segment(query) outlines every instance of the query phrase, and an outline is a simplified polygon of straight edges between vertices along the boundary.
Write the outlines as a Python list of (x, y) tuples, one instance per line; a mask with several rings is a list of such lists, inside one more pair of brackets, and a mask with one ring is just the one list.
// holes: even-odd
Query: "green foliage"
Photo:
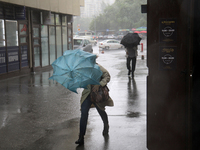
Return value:
[(141, 5), (147, 3), (147, 0), (116, 0), (114, 4), (112, 5), (107, 6), (104, 10), (104, 12), (92, 20), (90, 24), (90, 30), (95, 30), (95, 27), (97, 31), (99, 31), (108, 29), (110, 30), (114, 30), (118, 31), (120, 29), (127, 29), (136, 28), (142, 26), (146, 26), (147, 15), (141, 13)]

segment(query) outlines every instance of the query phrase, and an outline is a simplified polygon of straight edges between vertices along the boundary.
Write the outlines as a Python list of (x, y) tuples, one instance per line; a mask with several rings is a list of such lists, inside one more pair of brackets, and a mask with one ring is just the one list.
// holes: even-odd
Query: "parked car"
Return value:
[(114, 39), (114, 35), (108, 35), (107, 38), (110, 39)]
[(125, 36), (123, 35), (118, 35), (117, 34), (116, 39), (120, 40)]
[(103, 39), (107, 39), (108, 37), (108, 35), (104, 35), (103, 38)]
[(97, 45), (97, 40), (95, 39), (91, 36), (79, 36), (88, 40), (89, 40), (92, 45)]
[(103, 35), (99, 35), (98, 38), (99, 39), (103, 39)]
[(117, 49), (124, 48), (124, 46), (120, 44), (120, 41), (116, 40), (106, 40), (99, 42), (99, 48), (106, 49)]
[(93, 53), (93, 49), (92, 45), (88, 39), (81, 37), (77, 37), (73, 39), (74, 47), (74, 49), (80, 49), (87, 52), (92, 53)]

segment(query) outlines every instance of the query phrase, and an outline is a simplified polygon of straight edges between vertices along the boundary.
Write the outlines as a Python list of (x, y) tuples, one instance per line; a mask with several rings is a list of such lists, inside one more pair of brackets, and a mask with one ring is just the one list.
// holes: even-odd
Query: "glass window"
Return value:
[(67, 49), (67, 27), (62, 27), (62, 31), (63, 41), (63, 51), (66, 51)]
[[(41, 24), (51, 24), (51, 12), (49, 11), (42, 11), (41, 14)], [(53, 16), (53, 18), (54, 18), (54, 17)]]
[(69, 15), (71, 16), (68, 16), (67, 22), (68, 20), (68, 25), (72, 25), (73, 20), (73, 16)]
[(35, 27), (37, 28), (33, 28), (33, 36), (34, 38), (39, 37), (39, 28)]
[(62, 19), (62, 25), (67, 25), (67, 16), (64, 16), (63, 14)]
[(34, 45), (39, 45), (39, 40), (38, 39), (34, 39)]
[(21, 45), (22, 43), (26, 43), (27, 41), (26, 42), (26, 37), (21, 37), (20, 40)]
[(46, 25), (42, 25), (41, 28), (41, 41), (42, 55), (42, 66), (46, 66), (49, 65), (49, 58), (48, 43), (48, 27)]
[(54, 15), (56, 16), (55, 20), (56, 18), (56, 25), (61, 25), (61, 16), (58, 14)]
[(5, 31), (4, 24), (4, 20), (0, 20), (0, 47), (5, 47)]
[(32, 17), (33, 23), (38, 24), (40, 24), (41, 21), (40, 16), (40, 11), (35, 10), (33, 11), (32, 12)]
[(34, 57), (35, 67), (41, 66), (40, 65), (40, 48), (38, 47), (34, 47)]
[(50, 26), (49, 29), (49, 41), (50, 45), (49, 43), (50, 49), (50, 64), (52, 64), (55, 60), (55, 27), (54, 26)]
[(62, 47), (61, 40), (62, 42), (61, 35), (61, 27), (56, 27), (56, 40), (57, 44), (56, 42), (57, 46), (56, 44), (57, 48), (57, 58), (61, 56), (62, 56)]
[(68, 36), (72, 36), (72, 33), (71, 28), (68, 28)]
[(22, 35), (27, 35), (27, 28), (26, 24), (20, 24), (19, 27), (19, 32), (20, 30), (19, 34)]
[(6, 30), (7, 42), (7, 46), (16, 46), (20, 45), (18, 43), (18, 32), (17, 25), (17, 21), (12, 21), (6, 20)]
[(82, 39), (74, 39), (74, 45), (82, 45), (83, 41)]
[(55, 14), (51, 14), (51, 24), (54, 25), (55, 24), (55, 20), (54, 19)]

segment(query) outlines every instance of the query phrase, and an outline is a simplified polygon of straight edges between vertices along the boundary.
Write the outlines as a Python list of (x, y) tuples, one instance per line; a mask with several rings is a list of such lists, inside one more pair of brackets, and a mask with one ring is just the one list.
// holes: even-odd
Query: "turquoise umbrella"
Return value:
[(53, 80), (55, 80), (71, 91), (77, 93), (77, 88), (87, 88), (87, 85), (91, 84), (95, 85), (99, 85), (99, 82), (102, 75), (102, 71), (101, 71), (99, 66), (96, 63), (96, 55), (80, 50), (68, 50), (64, 52), (63, 56), (61, 56), (52, 63), (53, 71), (53, 75), (48, 79)]

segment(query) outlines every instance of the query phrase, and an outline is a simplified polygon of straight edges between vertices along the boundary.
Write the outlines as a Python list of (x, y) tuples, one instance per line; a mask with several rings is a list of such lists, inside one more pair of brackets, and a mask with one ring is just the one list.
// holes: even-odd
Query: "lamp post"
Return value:
[(94, 14), (94, 23), (95, 33), (95, 37), (96, 35), (96, 16)]

